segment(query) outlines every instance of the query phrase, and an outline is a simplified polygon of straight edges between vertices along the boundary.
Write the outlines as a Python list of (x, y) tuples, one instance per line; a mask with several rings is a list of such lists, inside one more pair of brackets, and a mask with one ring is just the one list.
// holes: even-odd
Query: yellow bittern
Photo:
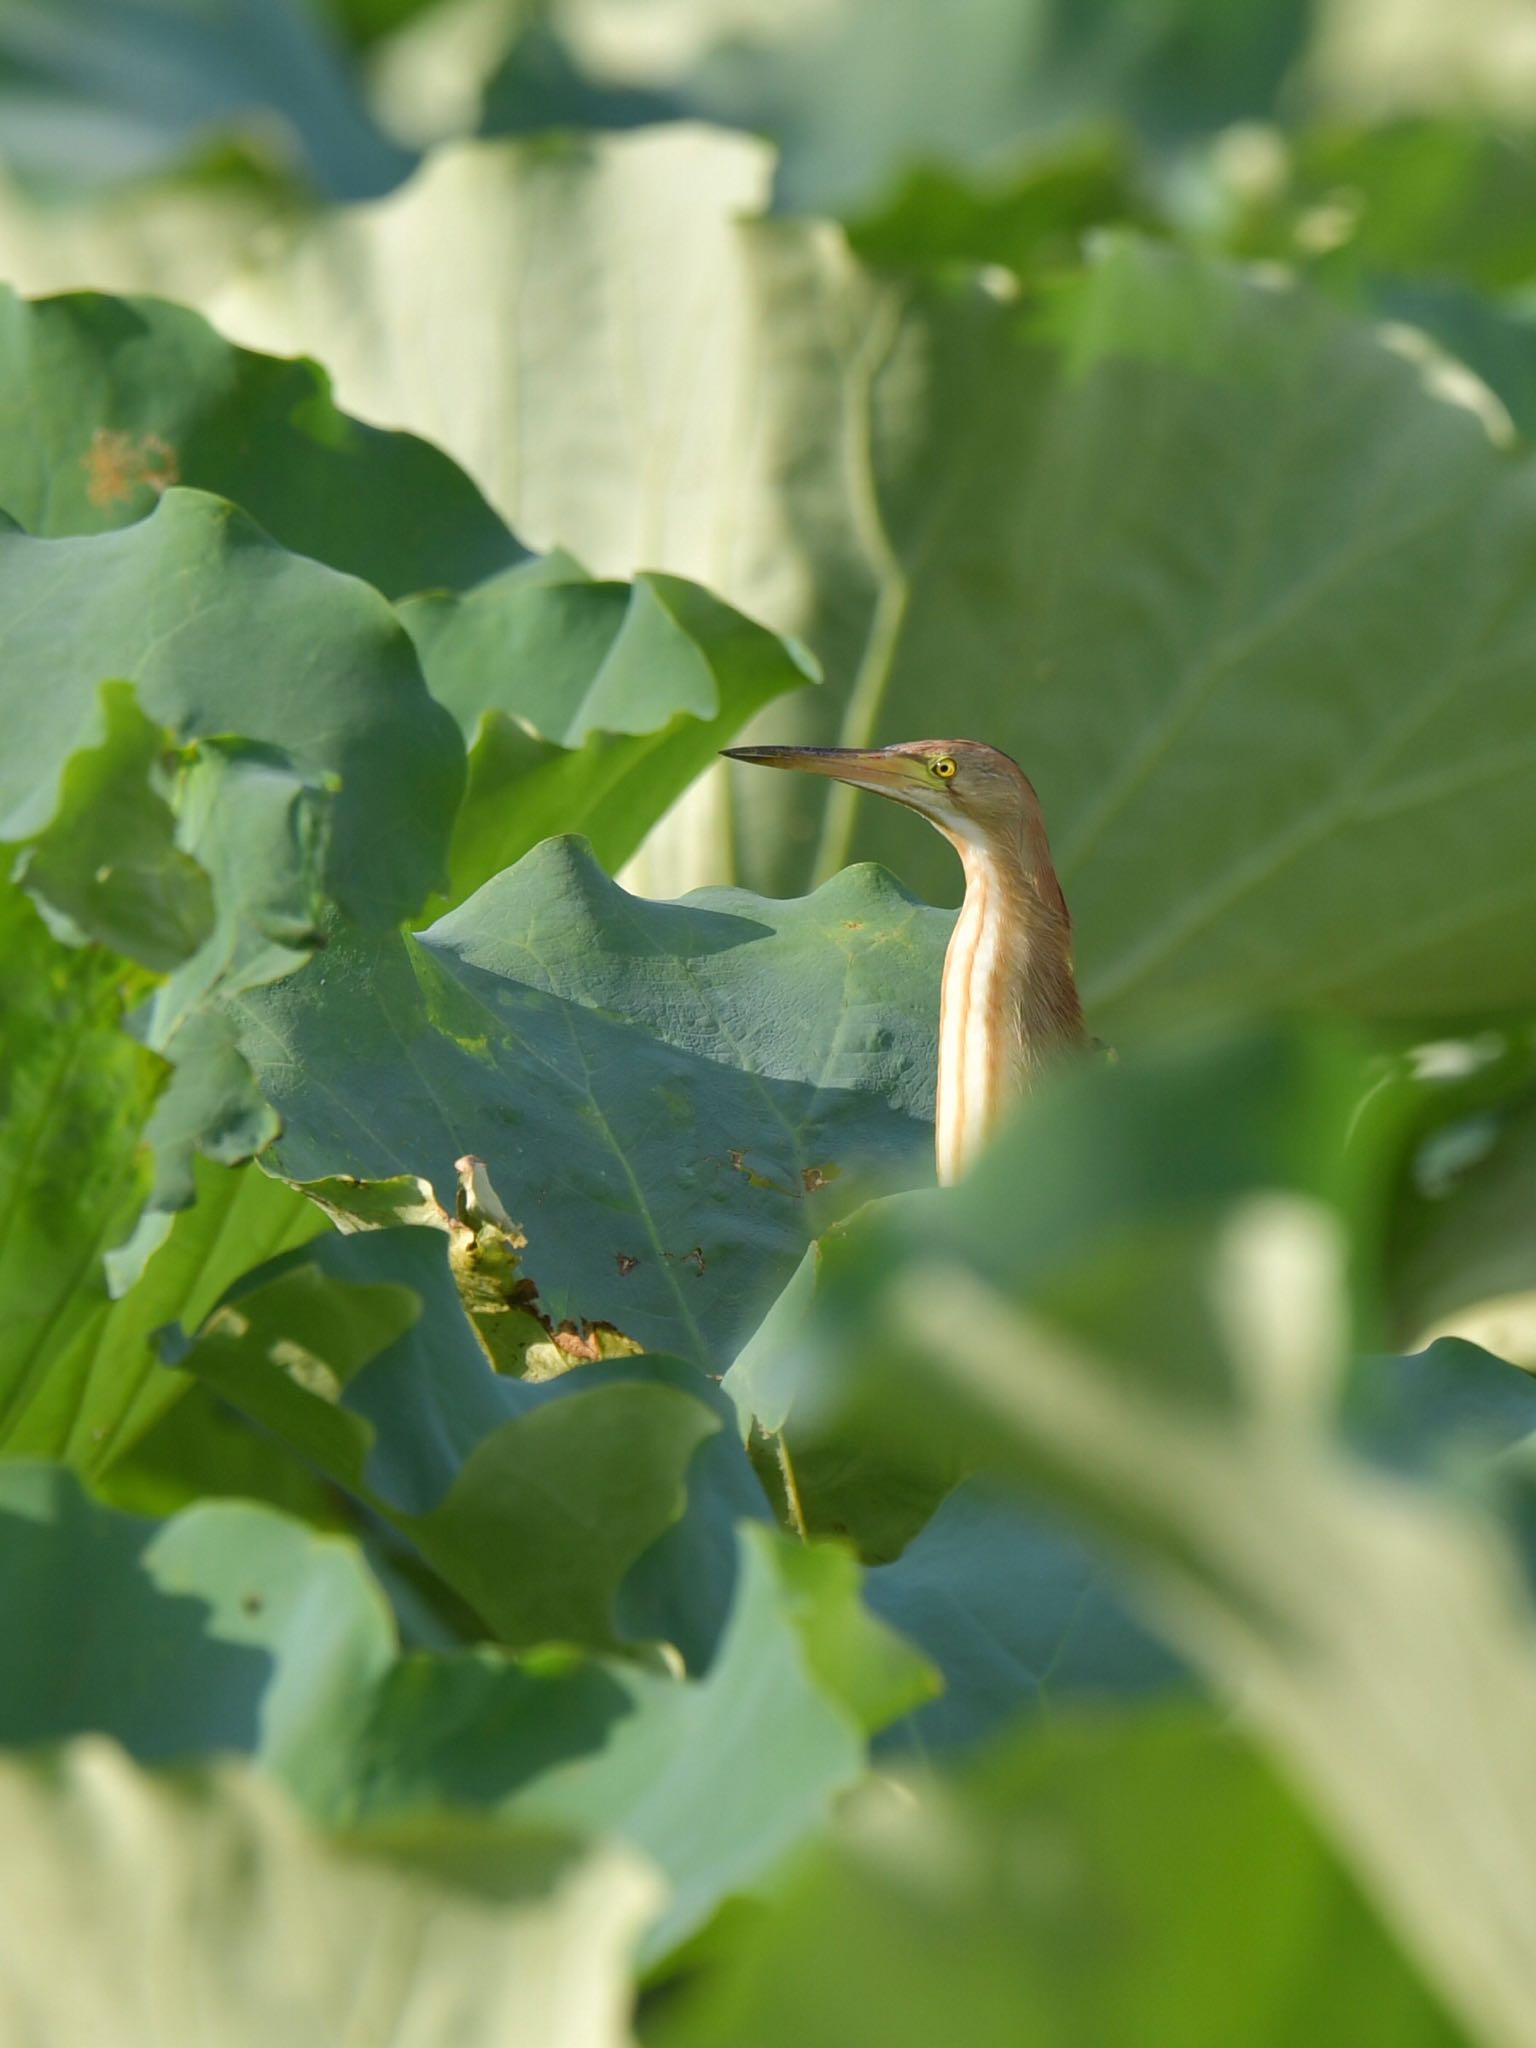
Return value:
[(1070, 915), (1052, 863), (1043, 817), (1034, 789), (1012, 758), (985, 744), (962, 740), (926, 740), (874, 750), (774, 746), (725, 749), (730, 759), (826, 776), (888, 797), (926, 817), (956, 847), (966, 875), (963, 904), (947, 950), (942, 976), (935, 1130), (938, 1180), (950, 1184), (968, 1166), (1011, 1098), (1029, 1087), (1037, 1072), (1060, 1054), (1088, 1048), (1072, 964)]

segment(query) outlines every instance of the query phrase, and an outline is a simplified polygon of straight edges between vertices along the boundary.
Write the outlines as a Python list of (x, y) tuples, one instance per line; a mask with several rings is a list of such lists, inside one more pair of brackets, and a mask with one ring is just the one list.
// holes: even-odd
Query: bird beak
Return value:
[(911, 754), (879, 749), (807, 748), (788, 746), (767, 746), (722, 749), (726, 758), (769, 767), (794, 770), (823, 776), (903, 801), (909, 801), (918, 788), (928, 785), (923, 762)]

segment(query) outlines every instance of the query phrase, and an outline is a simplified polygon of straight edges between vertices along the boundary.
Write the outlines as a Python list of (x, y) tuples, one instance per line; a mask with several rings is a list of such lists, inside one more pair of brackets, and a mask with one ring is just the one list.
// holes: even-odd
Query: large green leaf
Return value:
[(270, 1780), (236, 1762), (164, 1776), (137, 1771), (112, 1744), (87, 1738), (52, 1756), (0, 1763), (0, 1827), (18, 1884), (0, 1936), (0, 2035), (46, 2048), (74, 2048), (85, 2040), (142, 2048), (196, 2040), (226, 2048), (335, 2048), (342, 2040), (388, 2041), (392, 2048), (501, 2048), (523, 2040), (547, 2048), (627, 2048), (630, 1951), (660, 1899), (658, 1881), (630, 1851), (585, 1852), (557, 1835), (459, 1816), (436, 1816), (359, 1838), (325, 1837), (305, 1825)]
[[(565, 543), (603, 576), (656, 567), (691, 576), (814, 649), (831, 682), (765, 721), (762, 737), (860, 741), (967, 730), (1013, 752), (1038, 784), (1073, 908), (1089, 1012), (1110, 1038), (1179, 1013), (1304, 1002), (1393, 1016), (1456, 1018), (1529, 1002), (1536, 982), (1528, 936), (1536, 827), (1522, 776), (1536, 742), (1525, 679), (1536, 631), (1523, 579), (1532, 484), (1434, 371), (1318, 297), (1196, 257), (1119, 240), (1034, 298), (875, 282), (823, 226), (748, 221), (768, 166), (746, 143), (681, 129), (558, 151), (500, 144), (440, 153), (385, 207), (320, 223), (227, 308), (238, 332), (322, 355), (347, 403), (439, 438), (535, 544)], [(735, 840), (748, 880), (783, 889), (861, 852), (890, 860), (927, 894), (954, 893), (959, 869), (935, 836), (892, 806), (749, 770)], [(667, 887), (722, 872), (731, 842), (715, 830), (653, 868)], [(667, 364), (666, 400), (635, 388), (634, 362)], [(391, 332), (385, 309), (408, 295), (423, 317)], [(647, 293), (623, 287), (643, 248)]]
[[(783, 408), (801, 413), (799, 456), (813, 465), (806, 479), (838, 519), (844, 492), (821, 469), (825, 395), (838, 387), (841, 335), (817, 348), (788, 378), (771, 354), (756, 364), (765, 381), (749, 386), (745, 355), (761, 342), (738, 218), (765, 205), (773, 166), (766, 150), (746, 140), (688, 127), (613, 141), (458, 146), (437, 151), (392, 201), (363, 213), (337, 209), (306, 225), (211, 303), (219, 329), (258, 348), (315, 354), (333, 375), (341, 402), (365, 418), (409, 424), (463, 463), (502, 514), (540, 549), (565, 545), (602, 578), (655, 568), (691, 577), (778, 625), (785, 607), (760, 602), (772, 579), (791, 590), (808, 574), (807, 552), (828, 539), (764, 517), (764, 482), (782, 472)], [(801, 232), (784, 232), (781, 257), (803, 289), (811, 286)], [(384, 315), (408, 293), (415, 316), (409, 324)], [(643, 248), (643, 292), (623, 283)], [(742, 566), (751, 566), (751, 599), (743, 594)]]
[(1536, 1706), (1536, 1621), (1508, 1533), (1467, 1494), (1386, 1476), (1348, 1458), (1328, 1426), (1344, 1377), (1347, 1227), (1358, 1207), (1317, 1135), (1349, 1102), (1337, 1054), (1263, 1041), (1083, 1075), (1036, 1106), (949, 1197), (872, 1206), (847, 1227), (801, 1341), (801, 1371), (828, 1392), (850, 1370), (864, 1390), (862, 1414), (916, 1457), (939, 1445), (1046, 1493), (1116, 1550), (1171, 1637), (1281, 1759), (1376, 1901), (1477, 2039), (1518, 2040), (1536, 1988), (1525, 1930), (1536, 1907), (1536, 1780), (1520, 1727)]
[(479, 1154), (528, 1241), (523, 1265), (552, 1317), (610, 1321), (646, 1345), (720, 1367), (729, 1363), (815, 1233), (889, 1180), (927, 1178), (938, 962), (948, 919), (914, 904), (878, 870), (853, 870), (807, 900), (783, 905), (724, 890), (672, 905), (633, 898), (609, 881), (577, 841), (549, 841), (422, 936), (336, 943), (320, 969), (240, 999), (240, 1044), (285, 1125), (276, 1161), (288, 1177), (419, 1175), (446, 1193), (460, 1155)]
[(838, 2042), (846, 2048), (923, 2048), (962, 2029), (973, 2048), (1095, 2048), (1132, 2041), (1147, 2048), (1291, 2048), (1300, 2041), (1347, 2048), (1367, 2037), (1413, 2048), (1450, 2048), (1518, 2035), (1467, 2035), (1454, 2025), (1283, 1783), (1233, 1738), (1193, 1720), (1164, 1718), (1060, 1727), (1015, 1744), (957, 1785), (922, 1784), (865, 1801), (762, 1916), (745, 1928), (650, 2036), (658, 2048), (773, 2048), (787, 2040)]
[(363, 425), (336, 410), (324, 372), (312, 363), (279, 361), (234, 348), (191, 311), (154, 300), (78, 295), (32, 303), (0, 290), (0, 505), (38, 538), (103, 532), (143, 518), (171, 485), (184, 484), (234, 500), (283, 546), (367, 579), (391, 597), (431, 587), (464, 588), (516, 559), (522, 551), (471, 483), (447, 457), (412, 437)]
[(59, 1467), (17, 1463), (0, 1468), (0, 1620), (8, 1641), (28, 1644), (0, 1698), (0, 1744), (30, 1747), (88, 1732), (110, 1735), (144, 1763), (236, 1752), (257, 1756), (312, 1807), (334, 1803), (350, 1770), (350, 1753), (373, 1692), (395, 1654), (389, 1610), (353, 1547), (262, 1507), (236, 1502), (202, 1502), (159, 1524), (94, 1504)]
[[(886, 527), (906, 592), (903, 636), (887, 671), (844, 725), (903, 735), (928, 722), (925, 680), (945, 661), (970, 679), (947, 721), (984, 730), (1024, 762), (1041, 790), (1078, 932), (1085, 1001), (1110, 1033), (1181, 1012), (1305, 1002), (1383, 1015), (1452, 1017), (1525, 1002), (1530, 812), (1518, 793), (1536, 733), (1521, 684), (1533, 624), (1517, 568), (1531, 523), (1531, 477), (1502, 458), (1477, 415), (1433, 389), (1432, 372), (1318, 301), (1193, 260), (1122, 243), (1037, 308), (944, 318), (948, 362), (935, 379), (932, 454), (883, 474)], [(898, 858), (904, 871), (941, 886), (941, 847), (903, 838), (909, 821), (867, 801), (827, 843)]]
[(662, 1954), (694, 1930), (723, 1900), (753, 1885), (827, 1816), (832, 1800), (865, 1772), (865, 1725), (878, 1726), (927, 1689), (923, 1663), (860, 1610), (857, 1570), (845, 1556), (757, 1530), (746, 1534), (735, 1606), (715, 1663), (703, 1679), (684, 1683), (626, 1666), (549, 1653), (515, 1662), (493, 1654), (405, 1660), (386, 1681), (359, 1750), (356, 1799), (364, 1817), (411, 1809), (422, 1802), (481, 1806), (633, 1843), (668, 1876), (672, 1888), (668, 1908), (649, 1936), (651, 1953)]
[(196, 1150), (230, 1165), (263, 1149), (277, 1122), (254, 1089), (220, 1005), (244, 989), (295, 971), (324, 943), (324, 915), (389, 927), (416, 908), (441, 878), (464, 773), (463, 750), (449, 716), (429, 698), (409, 642), (383, 599), (364, 584), (279, 549), (223, 500), (174, 489), (150, 519), (121, 531), (58, 541), (0, 532), (0, 648), (12, 742), (0, 763), (0, 839), (25, 847), (21, 878), (63, 933), (125, 947), (169, 976), (149, 997), (139, 1029), (177, 1069), (146, 1133), (157, 1160), (152, 1204), (161, 1216), (191, 1201)]
[(678, 577), (642, 575), (630, 586), (596, 582), (569, 559), (552, 556), (506, 572), (462, 596), (433, 594), (401, 607), (432, 693), (456, 715), (469, 748), (469, 784), (453, 837), (449, 902), (455, 904), (546, 837), (580, 830), (610, 872), (622, 865), (678, 797), (749, 717), (781, 693), (815, 679), (814, 666), (803, 653)]
[[(140, 711), (126, 683), (103, 689), (97, 739), (64, 758), (51, 815), (25, 847), (0, 895), (7, 973), (0, 1018), (5, 1145), (0, 1146), (0, 1260), (8, 1309), (0, 1349), (0, 1444), (8, 1456), (51, 1455), (99, 1472), (175, 1401), (179, 1387), (155, 1366), (154, 1330), (176, 1316), (200, 1317), (244, 1267), (313, 1235), (321, 1219), (280, 1183), (221, 1171), (192, 1151), (237, 1158), (267, 1142), (276, 1125), (232, 1049), (219, 1057), (219, 1019), (200, 1009), (209, 996), (308, 957), (288, 948), (312, 918), (313, 857), (304, 835), (287, 831), (304, 789), (274, 765), (219, 739), (180, 765), (180, 817), (168, 797), (162, 762), (179, 758), (168, 733)], [(168, 1208), (204, 1193), (202, 1209), (157, 1215), (124, 1246), (151, 1188), (151, 1149)], [(167, 1091), (165, 1065), (128, 1030), (135, 1007), (152, 1022), (138, 1031), (185, 1062)], [(23, 673), (12, 675), (11, 716), (19, 728), (30, 714)], [(172, 977), (165, 984), (102, 946), (116, 947)], [(47, 750), (31, 758), (46, 781)], [(69, 944), (44, 929), (39, 909)]]
[(449, 717), (428, 697), (409, 643), (382, 598), (359, 582), (281, 551), (228, 504), (198, 492), (169, 490), (151, 518), (118, 532), (49, 541), (0, 533), (0, 644), (11, 738), (0, 764), (0, 834), (19, 841), (37, 833), (51, 817), (64, 764), (78, 745), (102, 681), (119, 676), (133, 680), (142, 712), (186, 742), (216, 743), (231, 734), (280, 752), (303, 781), (335, 787), (325, 882), (346, 916), (387, 926), (412, 913), (440, 879), (463, 776), (462, 748)]
[[(884, 1734), (881, 1747), (890, 1755), (964, 1749), (1024, 1716), (1059, 1719), (1065, 1711), (1130, 1697), (1188, 1689), (1186, 1670), (1132, 1609), (1121, 1574), (1063, 1519), (973, 1478), (950, 1492), (899, 1558), (866, 1574), (867, 1605), (933, 1658), (945, 1681), (942, 1693)], [(1360, 1370), (1349, 1434), (1354, 1449), (1393, 1470), (1440, 1474), (1502, 1502), (1513, 1472), (1501, 1454), (1527, 1442), (1536, 1426), (1536, 1382), (1471, 1345), (1445, 1342), (1411, 1358), (1371, 1360)]]
[[(588, 1366), (538, 1385), (497, 1375), (472, 1332), (449, 1269), (447, 1236), (432, 1227), (408, 1226), (325, 1239), (245, 1276), (181, 1353), (179, 1364), (259, 1421), (395, 1525), (501, 1641), (517, 1646), (556, 1640), (613, 1648), (626, 1638), (619, 1591), (631, 1569), (684, 1517), (697, 1453), (704, 1493), (733, 1488), (700, 1448), (720, 1432), (720, 1395), (692, 1368), (676, 1360), (633, 1357)], [(643, 1589), (639, 1613), (666, 1626), (676, 1609), (685, 1655), (701, 1631), (700, 1612), (730, 1594), (707, 1569), (692, 1586), (695, 1542), (718, 1542), (718, 1516), (708, 1510), (694, 1538), (673, 1551), (668, 1569), (684, 1582), (672, 1595), (654, 1583)]]

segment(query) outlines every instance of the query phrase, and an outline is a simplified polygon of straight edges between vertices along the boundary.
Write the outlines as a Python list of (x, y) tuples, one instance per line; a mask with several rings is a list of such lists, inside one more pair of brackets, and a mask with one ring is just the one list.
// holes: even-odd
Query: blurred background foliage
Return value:
[[(72, 1911), (0, 1937), (22, 2020), (79, 1974), (83, 2040), (216, 1858), (230, 1952), (265, 1983), (313, 1932), (238, 1907), (333, 1888), (349, 1929), (437, 1927), (420, 1981), (474, 1986), (460, 2040), (625, 2041), (637, 1941), (652, 2042), (936, 2040), (965, 1986), (969, 2040), (1160, 2044), (1528, 2040), (1536, 1909), (1530, 1381), (1500, 1361), (1536, 1366), (1536, 469), (1536, 13), (1522, 0), (518, 0), (0, 0), (0, 503), (0, 625), (19, 738), (0, 765), (8, 890), (1, 1164), (18, 1188), (1, 1248), (6, 1629), (50, 1646), (3, 1702), (7, 1748), (79, 1737), (60, 1757), (0, 1761), (0, 1809), (41, 1861), (103, 1834), (175, 1875), (152, 1899), (114, 1880)], [(1039, 780), (1075, 917), (1089, 1017), (1126, 1055), (1038, 1102), (954, 1196), (924, 1193), (936, 967), (957, 877), (940, 842), (878, 805), (702, 767), (743, 726), (759, 739), (886, 740), (953, 726), (1008, 745)], [(446, 1250), (455, 1156), (486, 1132), (538, 1168), (512, 1196), (554, 1313), (621, 1317), (648, 1342), (544, 1382), (489, 1373)], [(737, 1422), (791, 1436), (813, 1544), (782, 1539)], [(313, 2038), (338, 2039), (353, 1986), (311, 1938)], [(892, 1766), (962, 1760), (918, 1797), (870, 1779), (869, 1744)], [(552, 1543), (536, 1477), (597, 1541)], [(254, 1760), (166, 1780), (136, 1769), (219, 1751)], [(605, 1986), (600, 2015), (572, 1997), (566, 1945)], [(200, 634), (165, 631), (167, 590), (197, 595)], [(693, 1117), (730, 1134), (703, 1164)]]
[(380, 198), (411, 176), (425, 147), (454, 138), (619, 130), (690, 118), (764, 137), (775, 146), (774, 208), (838, 217), (865, 258), (896, 270), (991, 264), (1022, 274), (1072, 262), (1086, 232), (1113, 223), (1295, 268), (1348, 303), (1432, 333), (1491, 386), (1522, 428), (1536, 416), (1529, 333), (1536, 268), (1536, 33), (1524, 0), (1485, 0), (1453, 17), (1427, 0), (963, 0), (944, 10), (918, 0), (6, 0), (0, 11), (0, 157), (10, 186), (0, 210), (0, 252), (10, 281), (39, 290), (89, 283), (201, 297), (273, 223), (328, 203)]

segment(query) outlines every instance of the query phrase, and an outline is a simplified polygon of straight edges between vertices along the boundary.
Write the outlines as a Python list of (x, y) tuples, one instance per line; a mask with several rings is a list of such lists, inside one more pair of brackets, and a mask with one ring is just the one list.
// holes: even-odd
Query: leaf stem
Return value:
[(777, 1460), (784, 1491), (786, 1505), (791, 1525), (802, 1541), (809, 1541), (809, 1533), (786, 1436), (780, 1430), (774, 1437)]

